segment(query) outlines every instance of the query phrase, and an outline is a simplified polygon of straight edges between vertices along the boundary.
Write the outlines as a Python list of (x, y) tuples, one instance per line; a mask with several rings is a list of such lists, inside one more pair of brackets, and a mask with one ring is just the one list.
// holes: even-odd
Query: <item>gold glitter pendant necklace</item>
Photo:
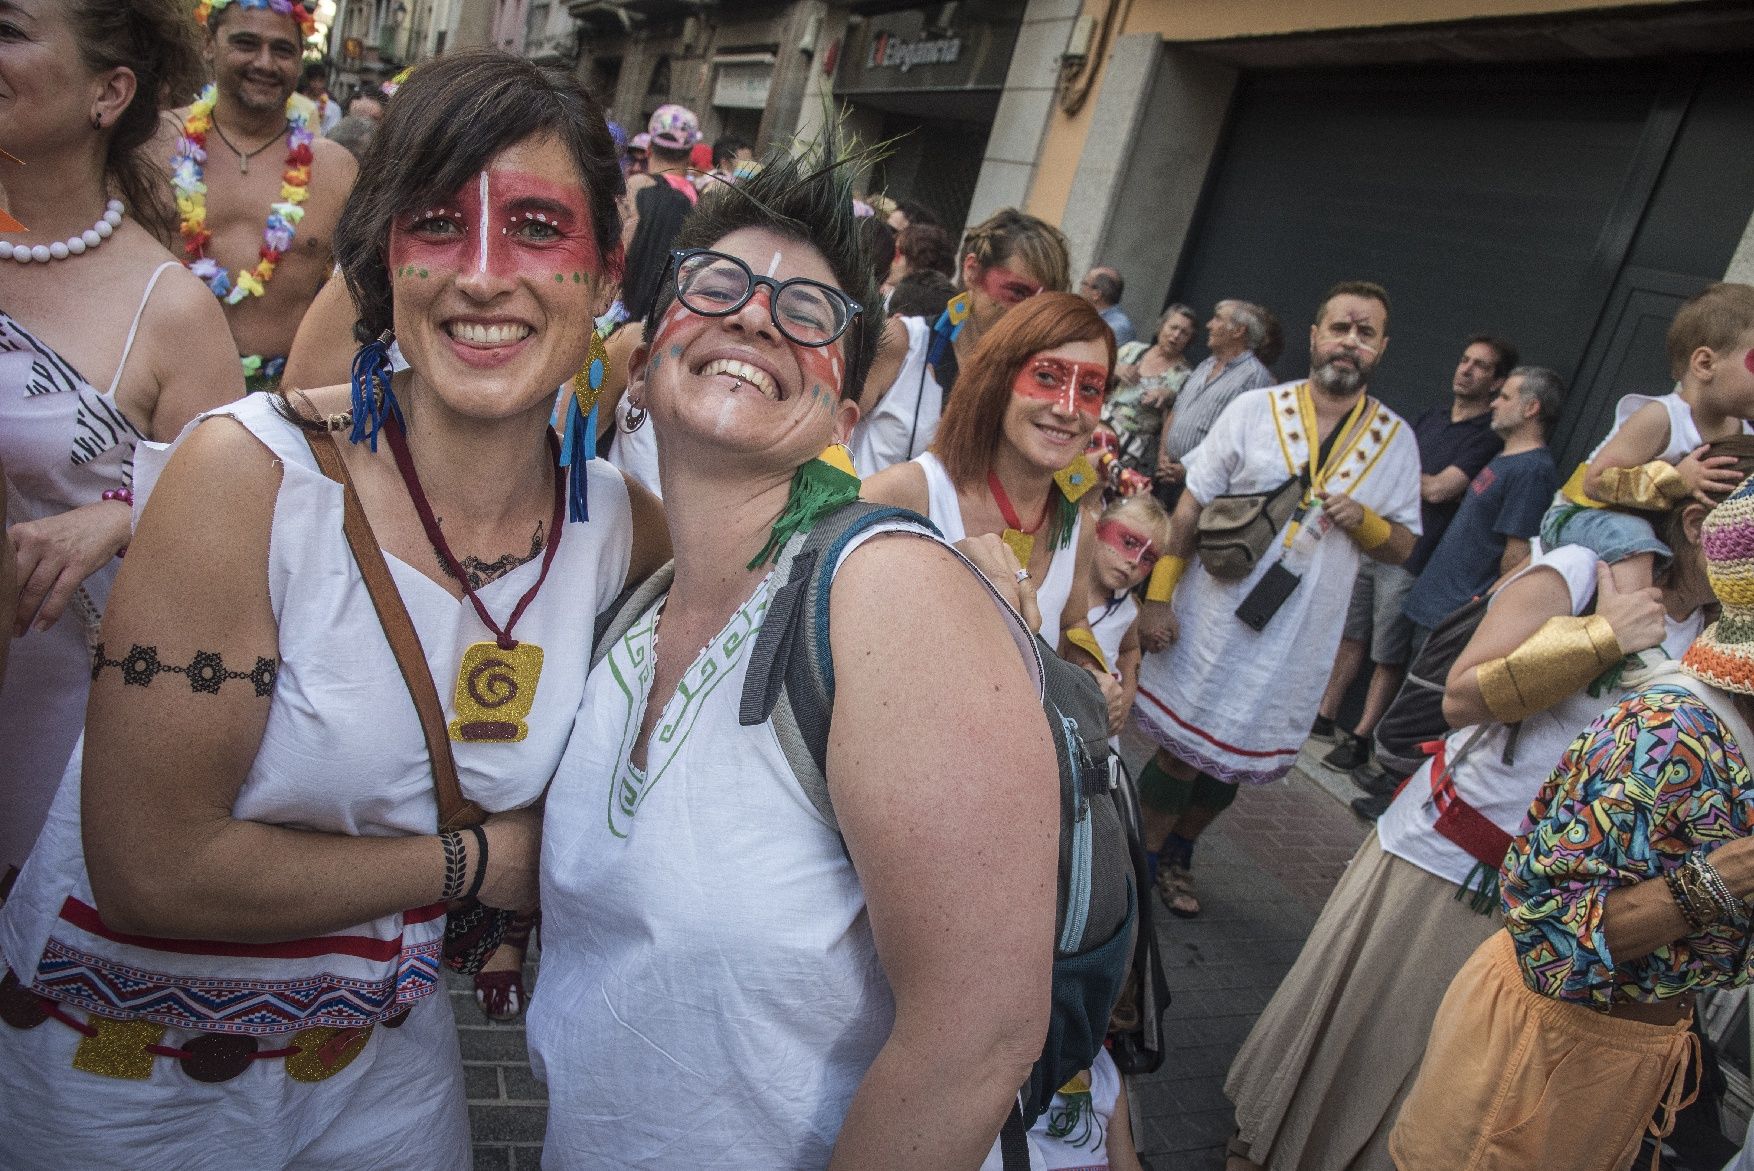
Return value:
[(542, 647), (512, 639), (512, 629), (541, 589), (562, 539), (566, 518), (566, 479), (560, 470), (558, 441), (550, 428), (547, 438), (554, 470), (554, 498), (550, 535), (537, 580), (520, 598), (503, 627), (491, 616), (449, 546), (418, 479), (400, 421), (392, 412), (382, 427), (398, 469), (427, 536), (445, 566), (464, 591), (484, 625), (495, 634), (495, 640), (474, 643), (464, 651), (454, 691), (455, 718), (447, 725), (451, 739), (461, 742), (521, 742), (528, 734), (526, 719), (532, 708), (543, 663)]

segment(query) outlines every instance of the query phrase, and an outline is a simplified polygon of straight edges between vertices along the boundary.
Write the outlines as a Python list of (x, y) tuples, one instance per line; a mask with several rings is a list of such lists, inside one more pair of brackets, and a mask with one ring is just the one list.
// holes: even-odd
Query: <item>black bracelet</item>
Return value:
[(1694, 931), (1700, 931), (1707, 925), (1695, 907), (1680, 876), (1680, 867), (1662, 873), (1675, 905)]
[(452, 831), (440, 834), (441, 844), (444, 852), (445, 870), (441, 899), (448, 902), (457, 899), (463, 892), (466, 875), (466, 856), (460, 833)]
[(467, 899), (476, 897), (482, 886), (488, 859), (488, 845), (484, 829), (478, 824), (467, 827), (474, 836), (478, 847), (478, 860), (472, 881), (463, 897)]

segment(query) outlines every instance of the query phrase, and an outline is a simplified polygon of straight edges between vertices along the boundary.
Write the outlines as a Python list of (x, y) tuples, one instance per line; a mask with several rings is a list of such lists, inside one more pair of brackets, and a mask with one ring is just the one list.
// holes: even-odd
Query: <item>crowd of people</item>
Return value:
[[(763, 155), (669, 103), (630, 137), (575, 80), (498, 52), (451, 53), (341, 107), (303, 57), (313, 17), (293, 0), (15, 0), (0, 61), (14, 104), (0, 167), (0, 490), (0, 687), (0, 901), (0, 1162), (9, 1167), (468, 1167), (471, 1141), (444, 966), (470, 974), (489, 1017), (528, 1017), (529, 1061), (549, 1095), (548, 1167), (1138, 1167), (1121, 1061), (1101, 1037), (1137, 1025), (1152, 901), (1184, 919), (1202, 914), (1194, 846), (1244, 788), (1285, 777), (1313, 735), (1363, 790), (1353, 807), (1375, 824), (1229, 1072), (1230, 1168), (1624, 1168), (1670, 1130), (1698, 1077), (1697, 995), (1747, 982), (1754, 790), (1743, 748), (1754, 713), (1754, 287), (1718, 283), (1686, 301), (1666, 337), (1675, 389), (1625, 399), (1593, 454), (1567, 477), (1548, 447), (1565, 400), (1562, 379), (1495, 335), (1467, 338), (1444, 404), (1407, 421), (1375, 388), (1391, 332), (1390, 293), (1367, 279), (1340, 279), (1312, 308), (1306, 373), (1279, 379), (1286, 330), (1272, 308), (1234, 297), (1201, 311), (1175, 302), (1138, 338), (1115, 265), (1074, 276), (1064, 234), (1010, 207), (957, 232), (926, 203), (863, 189), (878, 157), (837, 137)], [(1103, 946), (1075, 955), (1088, 778), (1131, 724), (1156, 750), (1119, 799), (1141, 847), (1125, 915)], [(1105, 714), (1082, 740), (1061, 671)], [(1368, 659), (1362, 715), (1341, 727), (1340, 709)], [(543, 946), (540, 987), (525, 985), (532, 931)]]

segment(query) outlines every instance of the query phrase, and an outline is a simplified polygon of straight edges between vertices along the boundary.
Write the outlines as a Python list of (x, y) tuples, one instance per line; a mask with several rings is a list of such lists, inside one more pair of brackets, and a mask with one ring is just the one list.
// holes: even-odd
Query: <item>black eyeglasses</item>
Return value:
[(839, 338), (864, 308), (837, 288), (804, 277), (781, 281), (756, 275), (742, 259), (707, 249), (673, 250), (669, 256), (675, 271), (675, 294), (684, 306), (701, 317), (726, 317), (742, 309), (760, 286), (769, 289), (770, 316), (781, 333), (796, 344), (811, 347), (827, 346)]

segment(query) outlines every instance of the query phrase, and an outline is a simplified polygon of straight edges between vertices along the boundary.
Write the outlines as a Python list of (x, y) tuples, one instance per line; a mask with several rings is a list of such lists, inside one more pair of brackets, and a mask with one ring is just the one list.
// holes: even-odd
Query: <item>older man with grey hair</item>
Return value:
[(1172, 507), (1184, 481), (1183, 457), (1203, 440), (1224, 409), (1241, 393), (1274, 384), (1274, 376), (1254, 354), (1268, 336), (1262, 309), (1244, 300), (1220, 300), (1206, 326), (1209, 356), (1194, 369), (1181, 388), (1161, 435), (1157, 472), (1160, 496)]
[(1111, 266), (1099, 266), (1090, 270), (1080, 283), (1079, 293), (1094, 305), (1113, 332), (1117, 348), (1136, 340), (1136, 330), (1131, 320), (1119, 303), (1124, 293), (1124, 282), (1119, 271)]

